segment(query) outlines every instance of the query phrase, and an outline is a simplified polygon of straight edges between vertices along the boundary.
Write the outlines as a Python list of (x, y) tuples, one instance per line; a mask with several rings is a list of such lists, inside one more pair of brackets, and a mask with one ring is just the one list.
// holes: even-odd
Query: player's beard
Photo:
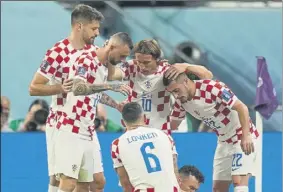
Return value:
[(122, 62), (120, 61), (116, 61), (114, 57), (110, 55), (112, 54), (110, 53), (109, 52), (108, 61), (111, 63), (109, 64), (116, 65), (120, 63)]
[(84, 34), (83, 39), (85, 43), (85, 44), (90, 45), (92, 45), (93, 44), (96, 37), (97, 36), (88, 37), (85, 35)]

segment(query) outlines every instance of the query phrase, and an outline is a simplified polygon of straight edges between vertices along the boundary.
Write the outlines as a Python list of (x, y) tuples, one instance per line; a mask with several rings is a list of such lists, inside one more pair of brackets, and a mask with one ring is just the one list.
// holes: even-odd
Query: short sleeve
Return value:
[(74, 64), (75, 72), (74, 78), (76, 78), (84, 80), (84, 81), (92, 84), (93, 82), (94, 84), (97, 68), (97, 66), (93, 60), (89, 55), (81, 55), (76, 61), (75, 66)]
[(111, 156), (113, 163), (113, 167), (115, 168), (122, 167), (123, 165), (120, 157), (119, 150), (119, 139), (117, 139), (113, 141), (111, 145)]
[(225, 106), (231, 109), (235, 103), (238, 99), (235, 94), (231, 91), (229, 87), (224, 84), (225, 83), (218, 82), (215, 86), (217, 87), (219, 91), (216, 98), (216, 102)]
[(48, 50), (38, 70), (36, 71), (45, 77), (50, 80), (54, 77), (59, 68), (62, 61), (63, 61), (63, 57), (60, 54), (60, 50), (56, 48), (54, 49), (52, 49)]

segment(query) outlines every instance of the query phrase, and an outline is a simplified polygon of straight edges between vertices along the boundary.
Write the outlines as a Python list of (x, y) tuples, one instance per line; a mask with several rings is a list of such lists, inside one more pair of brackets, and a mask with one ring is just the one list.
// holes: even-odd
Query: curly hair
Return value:
[(190, 165), (186, 165), (182, 167), (179, 170), (179, 174), (182, 176), (190, 176), (190, 175), (195, 177), (199, 182), (200, 183), (204, 183), (204, 177), (202, 173), (194, 166)]

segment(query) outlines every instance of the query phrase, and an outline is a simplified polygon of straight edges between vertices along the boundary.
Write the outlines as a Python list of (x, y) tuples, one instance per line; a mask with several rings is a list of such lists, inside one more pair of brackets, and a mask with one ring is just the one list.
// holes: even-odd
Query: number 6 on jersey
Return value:
[(147, 170), (148, 174), (149, 173), (157, 172), (162, 170), (160, 164), (160, 162), (157, 156), (151, 153), (146, 152), (146, 148), (149, 147), (150, 149), (154, 149), (155, 148), (152, 142), (146, 142), (148, 143), (144, 143), (141, 147), (140, 150), (142, 154)]

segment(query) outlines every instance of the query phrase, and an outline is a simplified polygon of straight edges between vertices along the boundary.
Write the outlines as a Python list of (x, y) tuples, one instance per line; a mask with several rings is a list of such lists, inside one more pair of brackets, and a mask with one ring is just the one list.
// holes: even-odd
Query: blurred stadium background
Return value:
[[(100, 37), (96, 39), (95, 44), (99, 46), (113, 33), (121, 31), (128, 32), (135, 42), (145, 39), (154, 38), (158, 41), (162, 48), (164, 57), (169, 59), (171, 63), (183, 61), (204, 65), (213, 72), (214, 76), (228, 84), (240, 99), (250, 107), (251, 116), (255, 122), (255, 114), (253, 107), (255, 103), (256, 81), (256, 56), (264, 56), (267, 61), (270, 74), (277, 93), (278, 99), (282, 106), (282, 1), (276, 1), (167, 1), (163, 2), (162, 1), (125, 1), (113, 2), (93, 1), (28, 2), (1, 2), (1, 96), (6, 96), (10, 101), (9, 112), (9, 120), (5, 128), (1, 130), (1, 191), (6, 192), (26, 191), (33, 192), (47, 191), (48, 182), (45, 140), (45, 135), (39, 131), (31, 132), (21, 128), (30, 106), (36, 98), (29, 96), (28, 87), (34, 73), (39, 66), (46, 50), (56, 42), (69, 35), (70, 27), (70, 12), (75, 4), (84, 3), (93, 6), (102, 12), (106, 19), (102, 26)], [(184, 132), (174, 134), (179, 154), (179, 165), (194, 164), (204, 173), (206, 180), (199, 190), (203, 192), (211, 191), (212, 181), (212, 165), (213, 155), (216, 144), (216, 136), (188, 114), (187, 119), (183, 123), (179, 132)], [(263, 139), (263, 192), (282, 192), (282, 110), (281, 105), (270, 119), (263, 121), (264, 134)], [(112, 167), (109, 148), (111, 141), (121, 133), (114, 133), (121, 131), (120, 121), (121, 115), (112, 109), (106, 107), (106, 112), (101, 108), (101, 118), (107, 122), (99, 135), (104, 159), (104, 167), (107, 182), (105, 192), (121, 191), (118, 186), (117, 178)], [(113, 93), (108, 93), (119, 101), (124, 100), (123, 96)], [(254, 191), (254, 179), (250, 184), (250, 192)], [(50, 96), (42, 98), (50, 103)]]

